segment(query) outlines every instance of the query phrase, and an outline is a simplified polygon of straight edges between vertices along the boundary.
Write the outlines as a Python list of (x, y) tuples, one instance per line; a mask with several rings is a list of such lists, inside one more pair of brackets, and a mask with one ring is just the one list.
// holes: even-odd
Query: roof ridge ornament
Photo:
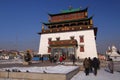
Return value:
[(44, 24), (42, 24), (42, 30), (44, 30)]

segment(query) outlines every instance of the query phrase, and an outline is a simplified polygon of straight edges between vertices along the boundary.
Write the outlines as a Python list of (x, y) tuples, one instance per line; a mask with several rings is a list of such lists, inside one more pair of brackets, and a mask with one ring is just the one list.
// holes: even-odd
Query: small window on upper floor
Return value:
[(80, 45), (80, 52), (84, 52), (84, 45)]
[(48, 38), (48, 44), (50, 44), (50, 42), (52, 39), (53, 38)]
[(84, 36), (82, 34), (80, 37), (79, 35), (80, 41), (80, 43), (83, 43), (84, 41)]
[(74, 36), (71, 36), (70, 39), (73, 40), (74, 40)]
[(52, 39), (53, 38), (48, 38), (48, 41), (51, 41)]
[(56, 40), (59, 41), (60, 39), (60, 37), (57, 37)]

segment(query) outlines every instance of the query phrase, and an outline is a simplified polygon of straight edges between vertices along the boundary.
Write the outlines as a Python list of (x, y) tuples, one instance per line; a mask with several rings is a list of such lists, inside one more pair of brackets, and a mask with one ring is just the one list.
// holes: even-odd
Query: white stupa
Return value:
[(106, 55), (113, 59), (113, 61), (120, 61), (120, 54), (119, 54), (117, 49), (114, 45), (110, 48), (109, 46), (107, 52), (106, 51)]

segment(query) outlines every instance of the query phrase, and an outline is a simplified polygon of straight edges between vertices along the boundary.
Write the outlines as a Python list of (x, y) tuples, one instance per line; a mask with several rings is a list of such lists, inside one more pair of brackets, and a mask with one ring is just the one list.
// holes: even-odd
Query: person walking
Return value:
[(89, 75), (89, 70), (90, 64), (88, 59), (86, 57), (83, 62), (83, 64), (85, 71), (84, 69), (86, 76)]
[(64, 64), (62, 62), (63, 60), (63, 56), (61, 55), (59, 59), (60, 64)]
[(40, 58), (41, 58), (41, 62), (43, 62), (43, 55), (41, 55)]
[(95, 57), (94, 56), (92, 63), (93, 68), (93, 72), (96, 77), (97, 74), (97, 70), (99, 67), (99, 62), (97, 58)]
[(52, 64), (54, 59), (53, 55), (49, 55), (49, 59)]
[(100, 69), (100, 62), (99, 58), (97, 58), (98, 62), (98, 69)]
[(89, 56), (88, 60), (90, 65), (89, 68), (89, 72), (90, 72), (94, 71), (92, 69), (92, 60)]
[(108, 67), (111, 73), (115, 72), (114, 71), (114, 64), (112, 58), (110, 58), (108, 62)]
[(72, 56), (72, 61), (74, 66), (76, 59), (74, 53)]
[(57, 61), (57, 56), (54, 56), (54, 63), (58, 62)]

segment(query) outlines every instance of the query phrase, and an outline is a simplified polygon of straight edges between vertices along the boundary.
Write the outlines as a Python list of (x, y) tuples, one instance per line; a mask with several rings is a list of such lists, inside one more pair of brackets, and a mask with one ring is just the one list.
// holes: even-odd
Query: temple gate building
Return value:
[(88, 8), (82, 9), (82, 10), (79, 8), (75, 9), (71, 8), (70, 9), (61, 11), (60, 13), (54, 14), (48, 14), (49, 17), (48, 22), (42, 24), (42, 31), (38, 34), (40, 34), (40, 38), (39, 53), (37, 54), (45, 55), (43, 54), (60, 55), (65, 55), (67, 57), (71, 56), (73, 53), (76, 57), (76, 58), (78, 57), (82, 59), (82, 58), (89, 57), (93, 58), (94, 57), (99, 57), (97, 56), (96, 41), (97, 27), (94, 27), (92, 17), (88, 17)]

